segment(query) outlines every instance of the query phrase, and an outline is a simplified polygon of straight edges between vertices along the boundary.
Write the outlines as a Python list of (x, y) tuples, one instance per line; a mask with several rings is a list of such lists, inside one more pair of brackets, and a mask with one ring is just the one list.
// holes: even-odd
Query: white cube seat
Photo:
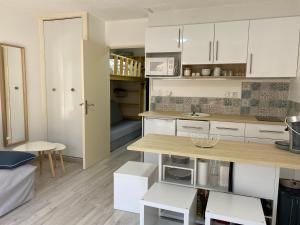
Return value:
[[(160, 183), (155, 183), (149, 190), (145, 195), (141, 201), (140, 220), (140, 225), (155, 225), (159, 224), (164, 225), (175, 225), (179, 224), (184, 225), (190, 225), (195, 224), (196, 216), (196, 208), (197, 190), (193, 188), (179, 186), (170, 184)], [(182, 214), (183, 222), (172, 221), (164, 218), (160, 217), (160, 210), (167, 210), (176, 213)]]
[(251, 197), (247, 197), (228, 193), (222, 193), (218, 192), (210, 191), (206, 209), (205, 216), (205, 225), (210, 225), (212, 219), (220, 220), (228, 222), (246, 225), (266, 225), (264, 214), (260, 199)]
[(126, 163), (116, 171), (114, 173), (114, 208), (120, 210), (127, 211), (135, 213), (139, 213), (140, 205), (140, 201), (145, 194), (152, 185), (157, 179), (157, 166), (153, 164), (140, 162), (129, 161)]

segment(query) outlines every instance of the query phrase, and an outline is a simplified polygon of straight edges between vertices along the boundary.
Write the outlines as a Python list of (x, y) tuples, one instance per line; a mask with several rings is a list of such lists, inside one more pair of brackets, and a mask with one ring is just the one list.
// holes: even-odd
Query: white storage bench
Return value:
[[(155, 183), (149, 190), (141, 201), (140, 220), (140, 225), (194, 225), (196, 218), (196, 208), (197, 190), (193, 188), (177, 186), (177, 185), (161, 183)], [(160, 210), (165, 210), (180, 214), (182, 214), (183, 222), (165, 219), (162, 217), (160, 217)]]
[(130, 212), (139, 213), (140, 205), (140, 201), (145, 194), (155, 181), (157, 181), (158, 174), (157, 170), (157, 166), (153, 164), (140, 162), (129, 161), (126, 163), (116, 171), (114, 173), (114, 208), (120, 210), (128, 211)]

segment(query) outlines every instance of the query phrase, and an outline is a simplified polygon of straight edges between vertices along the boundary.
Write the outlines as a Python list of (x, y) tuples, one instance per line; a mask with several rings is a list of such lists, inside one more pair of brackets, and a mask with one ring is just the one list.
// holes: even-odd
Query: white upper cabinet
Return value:
[(211, 64), (213, 60), (213, 52), (214, 30), (214, 24), (198, 24), (196, 25), (185, 25), (183, 35), (183, 47), (182, 60), (182, 64)]
[(249, 21), (235, 21), (233, 22), (216, 23), (215, 25), (214, 52), (215, 50), (214, 57), (214, 64), (224, 64), (243, 63), (247, 63), (247, 51), (248, 41)]
[(288, 18), (276, 18), (250, 21), (248, 57), (247, 72), (247, 77), (296, 77), (297, 72), (298, 54), (299, 49), (300, 19), (299, 17), (292, 17)]
[(146, 30), (146, 34), (145, 49), (146, 53), (163, 52), (181, 52), (182, 50), (182, 26), (169, 26), (167, 27), (155, 27), (147, 28)]

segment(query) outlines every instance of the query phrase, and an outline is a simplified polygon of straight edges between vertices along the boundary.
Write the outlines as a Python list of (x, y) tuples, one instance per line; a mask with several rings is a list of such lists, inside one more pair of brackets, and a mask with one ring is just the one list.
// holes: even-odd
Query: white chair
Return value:
[[(196, 208), (197, 190), (193, 188), (179, 186), (172, 184), (159, 183), (155, 183), (144, 196), (140, 203), (141, 204), (140, 215), (140, 225), (155, 225), (159, 224), (164, 225), (174, 224), (191, 225), (195, 225), (196, 217)], [(183, 221), (183, 223), (175, 223), (171, 220), (169, 220), (162, 216), (162, 211), (165, 211), (172, 216), (180, 217)]]
[(251, 197), (247, 197), (233, 194), (210, 191), (207, 205), (205, 215), (205, 225), (212, 225), (211, 220), (214, 219), (234, 223), (246, 225), (266, 225), (265, 219), (260, 199)]
[(62, 152), (66, 149), (66, 146), (62, 144), (58, 143), (55, 143), (56, 147), (55, 150), (52, 151), (53, 156), (53, 160), (54, 168), (56, 168), (56, 152), (58, 152), (60, 159), (62, 172), (65, 173), (65, 169), (64, 164)]
[(157, 166), (153, 164), (140, 162), (129, 161), (126, 163), (116, 171), (114, 173), (114, 207), (115, 209), (127, 211), (135, 213), (139, 213), (140, 209), (140, 201), (144, 195), (157, 179), (158, 174), (157, 173)]

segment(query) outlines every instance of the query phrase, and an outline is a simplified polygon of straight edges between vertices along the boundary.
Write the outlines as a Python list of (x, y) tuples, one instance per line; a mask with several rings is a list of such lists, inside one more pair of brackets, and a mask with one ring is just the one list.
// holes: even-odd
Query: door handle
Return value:
[(216, 44), (216, 61), (218, 61), (219, 49), (219, 42), (217, 39)]
[(212, 42), (210, 40), (209, 45), (209, 61), (211, 61), (211, 54)]
[(179, 27), (178, 36), (178, 48), (182, 47), (181, 46), (181, 30)]
[(88, 115), (88, 111), (89, 107), (93, 107), (96, 105), (94, 104), (89, 104), (87, 100), (85, 100), (85, 102), (78, 104), (81, 106), (83, 106), (84, 104), (85, 110), (85, 115)]
[(249, 68), (250, 72), (249, 70), (250, 74), (252, 74), (252, 70), (253, 60), (253, 55), (251, 52), (250, 57), (250, 70)]

